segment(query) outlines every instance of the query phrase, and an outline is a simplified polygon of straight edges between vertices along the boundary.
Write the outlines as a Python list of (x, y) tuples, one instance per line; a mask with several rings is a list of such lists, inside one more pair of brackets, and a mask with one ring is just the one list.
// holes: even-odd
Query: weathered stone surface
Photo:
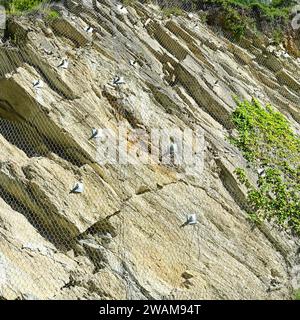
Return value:
[(58, 251), (50, 242), (45, 240), (37, 231), (31, 223), (19, 212), (14, 210), (10, 207), (0, 198), (1, 207), (0, 216), (1, 229), (0, 227), (0, 259), (1, 263), (0, 290), (1, 296), (7, 299), (11, 299), (22, 298), (22, 295), (28, 295), (35, 296), (41, 299), (49, 299), (68, 282), (69, 276), (69, 272), (76, 267), (76, 263)]
[[(10, 35), (18, 40), (13, 48), (0, 48), (0, 298), (9, 299), (173, 299), (289, 299), (294, 289), (299, 288), (299, 240), (268, 223), (255, 227), (248, 221), (245, 210), (245, 192), (232, 171), (238, 166), (246, 168), (253, 179), (254, 175), (237, 149), (231, 146), (226, 139), (233, 127), (229, 116), (236, 106), (232, 96), (249, 99), (253, 96), (265, 103), (270, 102), (290, 118), (295, 127), (299, 131), (299, 86), (300, 66), (296, 60), (265, 55), (263, 45), (250, 37), (242, 48), (215, 34), (198, 20), (182, 17), (162, 18), (156, 7), (139, 4), (129, 8), (127, 16), (120, 16), (110, 1), (86, 1), (79, 7), (68, 1), (68, 9), (60, 6), (63, 17), (53, 23), (20, 17), (9, 25)], [(205, 161), (203, 174), (188, 174), (187, 169), (154, 164), (140, 165), (97, 164), (97, 142), (91, 138), (92, 128), (108, 128), (116, 132), (120, 123), (135, 129), (145, 129), (177, 127), (194, 129), (200, 126), (205, 132)], [(197, 213), (197, 226), (182, 226), (188, 213)], [(110, 84), (115, 75), (123, 76), (126, 83), (118, 89)], [(80, 178), (85, 186), (83, 194), (69, 193)], [(43, 79), (44, 87), (38, 90), (32, 86), (36, 79)], [(63, 58), (70, 63), (67, 69), (58, 67)], [(84, 32), (85, 26), (93, 26), (93, 34)]]

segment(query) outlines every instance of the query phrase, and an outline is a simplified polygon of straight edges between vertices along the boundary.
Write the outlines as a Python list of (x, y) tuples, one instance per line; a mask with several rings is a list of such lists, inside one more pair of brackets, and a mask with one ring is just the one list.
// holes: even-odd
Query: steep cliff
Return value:
[[(300, 61), (286, 53), (283, 48), (268, 46), (268, 39), (252, 35), (236, 44), (213, 32), (193, 14), (166, 18), (157, 7), (136, 2), (123, 13), (112, 0), (71, 1), (53, 5), (59, 16), (37, 13), (33, 16), (18, 16), (9, 20), (5, 34), (7, 40), (0, 47), (0, 298), (7, 299), (220, 299), (289, 299), (300, 285), (299, 240), (270, 222), (255, 225), (247, 219), (245, 190), (234, 173), (236, 167), (244, 167), (249, 176), (255, 178), (256, 173), (250, 169), (239, 150), (229, 143), (227, 137), (234, 130), (230, 115), (236, 107), (233, 96), (248, 99), (256, 96), (263, 104), (269, 102), (289, 119), (295, 130), (299, 131), (300, 79)], [(157, 164), (140, 165), (111, 163), (103, 164), (98, 161), (98, 140), (91, 137), (93, 128), (108, 128), (117, 133), (120, 123), (134, 129), (143, 129), (148, 132), (155, 128), (203, 129), (205, 138), (203, 172), (187, 172), (187, 167)], [(197, 213), (197, 225), (182, 226), (189, 213)], [(84, 185), (84, 193), (71, 193), (73, 185), (81, 179)], [(111, 85), (115, 75), (123, 76), (125, 84)]]

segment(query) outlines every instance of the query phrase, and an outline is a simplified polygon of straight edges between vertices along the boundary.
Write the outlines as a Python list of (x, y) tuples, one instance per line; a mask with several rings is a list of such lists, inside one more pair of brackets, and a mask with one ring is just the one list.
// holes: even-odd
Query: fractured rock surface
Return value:
[[(163, 18), (157, 8), (136, 3), (125, 16), (118, 14), (115, 2), (95, 1), (67, 1), (65, 6), (57, 5), (63, 17), (50, 21), (20, 17), (9, 22), (8, 31), (16, 40), (13, 46), (0, 46), (0, 298), (7, 299), (279, 299), (289, 299), (299, 284), (297, 268), (299, 262), (298, 239), (268, 223), (255, 227), (248, 221), (245, 210), (245, 191), (232, 173), (237, 166), (244, 167), (252, 175), (239, 151), (227, 141), (228, 132), (233, 129), (229, 116), (236, 106), (232, 95), (248, 99), (255, 96), (263, 103), (271, 103), (289, 118), (295, 129), (299, 130), (300, 80), (300, 61), (291, 57), (277, 56), (254, 38), (237, 45), (216, 34), (195, 18), (181, 17)], [(190, 175), (180, 168), (157, 165), (102, 165), (97, 162), (97, 142), (91, 138), (92, 128), (108, 128), (116, 133), (120, 122), (131, 128), (147, 130), (173, 127), (194, 129), (201, 127), (205, 134), (205, 157), (203, 174)], [(197, 213), (198, 225), (181, 227), (189, 213)], [(86, 187), (81, 195), (69, 192), (80, 178)], [(124, 76), (125, 84), (116, 88), (110, 84), (116, 75)], [(37, 89), (32, 84), (39, 78), (44, 85)], [(69, 62), (65, 68), (59, 67), (64, 58)], [(86, 27), (93, 27), (93, 33), (86, 32)]]

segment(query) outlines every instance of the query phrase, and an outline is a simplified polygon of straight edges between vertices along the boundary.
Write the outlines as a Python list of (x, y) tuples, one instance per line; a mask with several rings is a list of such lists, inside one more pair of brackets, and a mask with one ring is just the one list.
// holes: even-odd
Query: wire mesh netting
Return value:
[[(238, 148), (229, 143), (227, 137), (237, 133), (231, 116), (236, 104), (232, 96), (250, 100), (254, 97), (264, 104), (270, 103), (287, 118), (293, 129), (298, 130), (299, 114), (299, 60), (283, 45), (275, 42), (261, 32), (269, 31), (267, 26), (257, 34), (248, 29), (242, 18), (244, 7), (236, 11), (220, 9), (218, 1), (155, 1), (151, 3), (132, 1), (67, 0), (59, 1), (36, 1), (36, 6), (20, 13), (17, 2), (5, 9), (5, 23), (0, 23), (0, 144), (0, 299), (133, 299), (288, 298), (292, 285), (282, 285), (289, 276), (283, 265), (284, 253), (273, 248), (265, 230), (259, 228), (251, 234), (252, 222), (247, 221), (248, 199), (233, 171), (240, 166), (249, 169), (253, 181), (258, 178), (255, 167), (249, 167)], [(175, 163), (179, 153), (188, 150), (180, 145), (178, 134), (171, 134), (165, 149), (170, 161), (162, 162), (163, 152), (158, 156), (158, 161), (145, 164), (138, 161), (145, 154), (155, 155), (150, 137), (154, 128), (164, 130), (178, 128), (183, 132), (188, 128), (195, 131), (200, 127), (206, 140), (201, 140), (201, 164), (195, 160), (196, 170), (183, 162)], [(124, 129), (128, 134), (123, 151), (115, 144)], [(135, 157), (136, 162), (120, 164), (121, 152), (130, 153), (128, 159)], [(104, 140), (110, 152), (110, 157), (100, 148)], [(281, 237), (294, 237), (293, 232)], [(135, 141), (141, 140), (137, 151)], [(195, 140), (189, 147), (194, 150)], [(275, 228), (272, 232), (284, 232)]]

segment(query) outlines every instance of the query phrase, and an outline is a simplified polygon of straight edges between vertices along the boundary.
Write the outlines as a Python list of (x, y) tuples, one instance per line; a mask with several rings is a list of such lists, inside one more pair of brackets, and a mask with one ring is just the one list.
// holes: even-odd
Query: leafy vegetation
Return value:
[(294, 293), (294, 299), (296, 300), (300, 300), (300, 289), (298, 290)]
[(279, 44), (283, 41), (284, 34), (283, 31), (277, 28), (273, 31), (272, 36), (272, 38), (274, 42), (274, 43), (278, 45)]
[[(164, 14), (168, 17), (173, 16), (184, 15), (184, 11), (200, 11), (201, 19), (211, 25), (221, 27), (228, 36), (238, 40), (245, 35), (247, 28), (249, 28), (263, 32), (274, 38), (275, 43), (282, 40), (283, 30), (288, 27), (290, 10), (296, 0), (274, 0), (268, 4), (261, 0), (171, 0), (159, 0), (158, 2), (161, 6)], [(56, 0), (0, 0), (0, 4), (5, 5), (8, 11), (13, 14), (30, 11), (38, 8), (39, 4), (49, 1), (58, 1)], [(133, 5), (137, 0), (121, 0), (126, 5)], [(152, 2), (149, 0), (138, 0), (144, 2)]]
[[(290, 10), (295, 1), (291, 0), (275, 0), (268, 4), (262, 1), (256, 0), (202, 0), (208, 6), (217, 6), (225, 18), (225, 22), (222, 26), (222, 19), (220, 25), (234, 37), (239, 39), (240, 37), (244, 35), (247, 27), (267, 33), (271, 36), (274, 29), (285, 29), (288, 27), (289, 21)], [(217, 16), (216, 15), (211, 17), (214, 23)], [(226, 24), (227, 19), (229, 19), (231, 24)]]
[(257, 184), (251, 182), (243, 169), (237, 168), (235, 172), (240, 180), (246, 187), (248, 191), (249, 212), (252, 219), (256, 221), (261, 221), (264, 219), (274, 219), (282, 226), (290, 228), (298, 233), (300, 232), (300, 136), (294, 133), (289, 122), (285, 116), (273, 109), (272, 105), (262, 106), (254, 98), (251, 102), (247, 101), (237, 101), (237, 108), (233, 113), (232, 118), (237, 130), (237, 136), (230, 137), (230, 141), (239, 148), (252, 167), (257, 171), (258, 175)]
[(165, 10), (170, 7), (174, 12), (176, 7), (181, 10), (207, 12), (207, 23), (211, 25), (221, 27), (228, 36), (238, 40), (246, 33), (247, 28), (266, 33), (270, 36), (272, 36), (275, 29), (276, 41), (279, 41), (280, 30), (284, 30), (288, 28), (290, 19), (289, 18), (291, 7), (295, 4), (295, 0), (274, 0), (270, 3), (260, 0), (181, 0), (173, 1), (161, 0), (158, 2)]
[(47, 19), (49, 20), (53, 20), (59, 18), (61, 16), (59, 12), (55, 10), (52, 10), (48, 11), (47, 15)]
[(5, 1), (1, 1), (0, 4), (2, 3), (10, 13), (15, 13), (27, 11), (31, 10), (35, 8), (40, 4), (43, 2), (45, 2), (45, 0), (3, 0)]
[(184, 12), (181, 8), (177, 7), (170, 7), (166, 8), (163, 8), (163, 12), (165, 16), (169, 17), (173, 15), (175, 16), (179, 16), (184, 14)]

